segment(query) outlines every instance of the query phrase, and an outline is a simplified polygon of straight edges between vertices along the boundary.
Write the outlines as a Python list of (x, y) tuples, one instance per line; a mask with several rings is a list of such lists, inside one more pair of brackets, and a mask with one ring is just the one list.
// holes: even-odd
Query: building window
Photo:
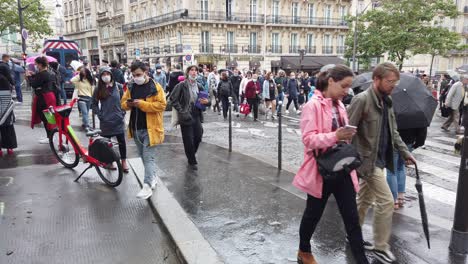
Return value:
[(312, 34), (307, 34), (306, 45), (306, 53), (315, 54), (316, 52), (315, 46), (314, 35)]
[(347, 14), (346, 13), (346, 7), (344, 6), (340, 6), (339, 8), (339, 12), (340, 20), (343, 21), (345, 20)]
[(307, 10), (308, 24), (314, 24), (315, 16), (316, 16), (314, 6), (314, 4), (308, 4)]
[(206, 53), (210, 53), (213, 52), (211, 48), (210, 41), (210, 32), (208, 31), (202, 31), (201, 34), (201, 39), (200, 52)]
[(292, 5), (292, 10), (291, 8), (292, 12), (291, 14), (292, 18), (292, 23), (294, 24), (298, 24), (299, 20), (298, 15), (299, 11), (299, 7), (297, 2), (293, 2)]
[(340, 54), (344, 54), (345, 50), (345, 36), (343, 35), (339, 35), (337, 41), (337, 53)]
[(451, 70), (453, 69), (453, 65), (454, 59), (453, 57), (450, 57), (448, 63), (448, 69)]
[(201, 19), (204, 20), (208, 20), (208, 0), (200, 0), (201, 7), (200, 11), (201, 9)]
[(280, 53), (280, 42), (279, 33), (272, 33), (272, 49), (271, 47), (272, 53)]
[(81, 49), (88, 49), (87, 40), (88, 39), (83, 39), (80, 41), (80, 45)]
[(257, 0), (250, 0), (250, 22), (256, 22), (257, 18)]
[(298, 45), (298, 34), (296, 33), (291, 33), (290, 38), (290, 53), (298, 53), (299, 48)]
[(230, 31), (228, 32), (227, 33), (227, 46), (229, 47), (233, 46), (235, 42), (234, 39), (234, 32)]
[(330, 25), (331, 23), (331, 13), (332, 15), (331, 5), (326, 5), (324, 8), (324, 21), (325, 25)]
[(322, 49), (323, 54), (329, 54), (333, 53), (333, 47), (331, 45), (331, 36), (329, 34), (325, 34), (323, 37), (323, 51)]
[(233, 1), (234, 0), (226, 0), (226, 16), (227, 18), (231, 18), (232, 17)]
[(272, 22), (274, 23), (278, 23), (279, 21), (279, 1), (275, 0), (274, 0), (272, 4)]

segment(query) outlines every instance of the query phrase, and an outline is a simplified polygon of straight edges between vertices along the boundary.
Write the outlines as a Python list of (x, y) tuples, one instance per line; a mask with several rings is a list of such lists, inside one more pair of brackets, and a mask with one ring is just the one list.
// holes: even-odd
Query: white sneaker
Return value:
[(285, 113), (288, 114), (289, 114), (289, 110), (285, 110)]
[(151, 185), (150, 185), (152, 190), (154, 190), (156, 188), (157, 182), (156, 178), (152, 180)]
[(296, 114), (299, 114), (297, 115), (301, 114), (301, 111), (300, 110), (296, 110)]
[(49, 138), (43, 138), (38, 141), (40, 145), (41, 144), (49, 144)]
[(143, 188), (141, 189), (137, 195), (137, 198), (145, 200), (151, 197), (152, 195), (152, 190), (149, 184), (144, 183), (146, 184), (143, 184)]
[(374, 249), (374, 251), (373, 252), (375, 257), (382, 263), (386, 264), (390, 264), (396, 261), (396, 258), (390, 250), (385, 250), (385, 251)]

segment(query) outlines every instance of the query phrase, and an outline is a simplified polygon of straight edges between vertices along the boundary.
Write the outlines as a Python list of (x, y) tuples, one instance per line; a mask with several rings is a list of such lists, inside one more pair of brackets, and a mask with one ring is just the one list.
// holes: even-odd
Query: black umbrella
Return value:
[(353, 89), (354, 93), (357, 94), (367, 89), (371, 86), (372, 82), (372, 72), (368, 72), (359, 75), (355, 77), (352, 84), (351, 89)]
[(464, 64), (466, 65), (463, 65), (457, 68), (456, 69), (457, 72), (466, 73), (468, 72), (468, 64)]
[(419, 203), (421, 215), (422, 224), (424, 233), (427, 241), (428, 247), (430, 250), (430, 237), (428, 225), (428, 219), (425, 205), (423, 192), (422, 188), (422, 184), (420, 178), (418, 168), (416, 164), (415, 165), (416, 177), (416, 181), (415, 186), (418, 192)]
[(396, 118), (398, 129), (422, 128), (430, 126), (435, 111), (437, 107), (437, 102), (431, 93), (420, 79), (408, 74), (401, 74), (399, 83), (392, 92), (393, 106)]

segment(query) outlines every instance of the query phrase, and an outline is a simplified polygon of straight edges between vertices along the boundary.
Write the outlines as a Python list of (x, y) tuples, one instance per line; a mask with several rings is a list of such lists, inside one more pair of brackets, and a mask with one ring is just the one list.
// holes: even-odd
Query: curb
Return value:
[[(176, 254), (183, 263), (190, 264), (219, 264), (224, 263), (218, 254), (204, 237), (177, 201), (158, 177), (156, 177), (158, 182), (152, 196), (148, 201), (155, 215), (160, 219), (176, 246)], [(135, 175), (140, 186), (143, 184), (143, 174), (144, 167), (140, 158), (127, 159), (132, 170)]]

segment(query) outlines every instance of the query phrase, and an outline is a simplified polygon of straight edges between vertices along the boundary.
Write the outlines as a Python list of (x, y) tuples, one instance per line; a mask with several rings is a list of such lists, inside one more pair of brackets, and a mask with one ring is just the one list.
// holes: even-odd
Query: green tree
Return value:
[[(351, 21), (358, 20), (357, 27), (358, 31), (357, 52), (361, 58), (381, 56), (386, 53), (391, 61), (395, 62), (401, 70), (406, 59), (413, 55), (426, 53), (429, 49), (425, 42), (429, 41), (426, 36), (440, 34), (449, 30), (437, 26), (438, 21), (445, 18), (456, 18), (459, 14), (456, 6), (452, 1), (444, 0), (381, 0), (378, 8), (368, 11), (357, 18), (352, 16)], [(348, 53), (352, 46), (347, 49)], [(350, 29), (350, 34), (354, 32)], [(356, 23), (350, 23), (351, 26)]]
[[(23, 14), (24, 28), (28, 30), (29, 36), (33, 39), (41, 39), (53, 33), (48, 23), (49, 11), (39, 8), (40, 0), (22, 0), (21, 2), (22, 6), (27, 8), (23, 10)], [(18, 4), (17, 0), (0, 0), (0, 33), (7, 32), (20, 32), (20, 27), (18, 9)]]

